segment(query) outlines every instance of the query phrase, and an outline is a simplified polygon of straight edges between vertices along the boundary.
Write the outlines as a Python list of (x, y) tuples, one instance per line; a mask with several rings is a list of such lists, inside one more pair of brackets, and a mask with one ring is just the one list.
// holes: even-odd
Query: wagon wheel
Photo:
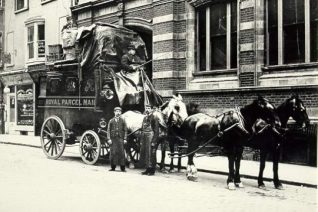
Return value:
[(109, 156), (109, 151), (110, 147), (108, 143), (106, 142), (102, 143), (101, 146), (100, 157), (105, 158), (108, 154)]
[(140, 158), (140, 143), (138, 139), (133, 139), (133, 140), (128, 142), (128, 154), (131, 159), (134, 163), (138, 163)]
[(84, 132), (80, 140), (79, 148), (80, 150), (80, 154), (83, 161), (87, 164), (92, 165), (96, 163), (99, 157), (101, 149), (101, 142), (99, 137), (96, 132), (92, 131), (93, 130), (89, 130)]
[(44, 122), (41, 129), (41, 145), (44, 152), (48, 158), (53, 159), (58, 159), (62, 154), (65, 148), (66, 143), (65, 134), (65, 127), (62, 121), (59, 117), (55, 116), (49, 116)]

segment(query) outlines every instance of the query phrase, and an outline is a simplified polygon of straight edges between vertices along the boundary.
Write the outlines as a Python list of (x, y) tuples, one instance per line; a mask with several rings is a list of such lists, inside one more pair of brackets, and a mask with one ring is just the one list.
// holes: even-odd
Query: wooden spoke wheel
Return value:
[(110, 154), (110, 147), (108, 143), (106, 142), (102, 143), (101, 146), (100, 157), (105, 158)]
[(80, 144), (79, 146), (80, 150), (80, 154), (83, 161), (87, 164), (92, 165), (96, 163), (99, 157), (101, 149), (101, 142), (99, 137), (96, 132), (92, 131), (93, 130), (89, 130), (84, 132), (80, 140)]
[(63, 154), (65, 147), (66, 143), (65, 134), (65, 127), (62, 121), (59, 117), (55, 116), (49, 116), (44, 122), (41, 129), (41, 145), (44, 152), (47, 156), (48, 158), (53, 159), (57, 159)]
[(129, 141), (128, 142), (127, 148), (129, 157), (130, 157), (132, 162), (137, 163), (139, 162), (140, 158), (140, 144), (139, 139), (134, 138), (133, 140)]

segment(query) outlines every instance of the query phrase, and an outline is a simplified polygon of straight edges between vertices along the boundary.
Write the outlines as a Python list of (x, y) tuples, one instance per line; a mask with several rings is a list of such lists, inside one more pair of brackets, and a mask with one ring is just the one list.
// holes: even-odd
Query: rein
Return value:
[(222, 137), (224, 133), (225, 133), (235, 127), (238, 126), (238, 123), (236, 123), (222, 131), (219, 131), (218, 134), (213, 137), (209, 139), (201, 146), (191, 152), (181, 156), (173, 156), (177, 154), (178, 153), (172, 153), (174, 154), (170, 153), (168, 154), (170, 158), (174, 159), (186, 157), (190, 155), (195, 153), (206, 146), (210, 143), (214, 141), (218, 138)]

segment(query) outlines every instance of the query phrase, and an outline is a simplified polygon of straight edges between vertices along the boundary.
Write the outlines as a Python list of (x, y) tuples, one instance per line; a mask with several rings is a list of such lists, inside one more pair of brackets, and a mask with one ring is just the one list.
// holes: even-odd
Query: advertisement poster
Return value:
[(17, 86), (17, 125), (23, 125), (32, 126), (33, 124), (33, 117), (34, 113), (33, 108), (33, 85), (31, 84), (27, 85), (23, 85)]

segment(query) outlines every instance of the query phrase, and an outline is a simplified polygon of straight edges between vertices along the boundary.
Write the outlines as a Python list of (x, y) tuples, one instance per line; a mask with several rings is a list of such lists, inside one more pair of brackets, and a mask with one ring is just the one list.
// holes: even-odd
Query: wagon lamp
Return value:
[(10, 93), (10, 88), (8, 86), (4, 86), (6, 87), (3, 89), (3, 91), (5, 94)]

